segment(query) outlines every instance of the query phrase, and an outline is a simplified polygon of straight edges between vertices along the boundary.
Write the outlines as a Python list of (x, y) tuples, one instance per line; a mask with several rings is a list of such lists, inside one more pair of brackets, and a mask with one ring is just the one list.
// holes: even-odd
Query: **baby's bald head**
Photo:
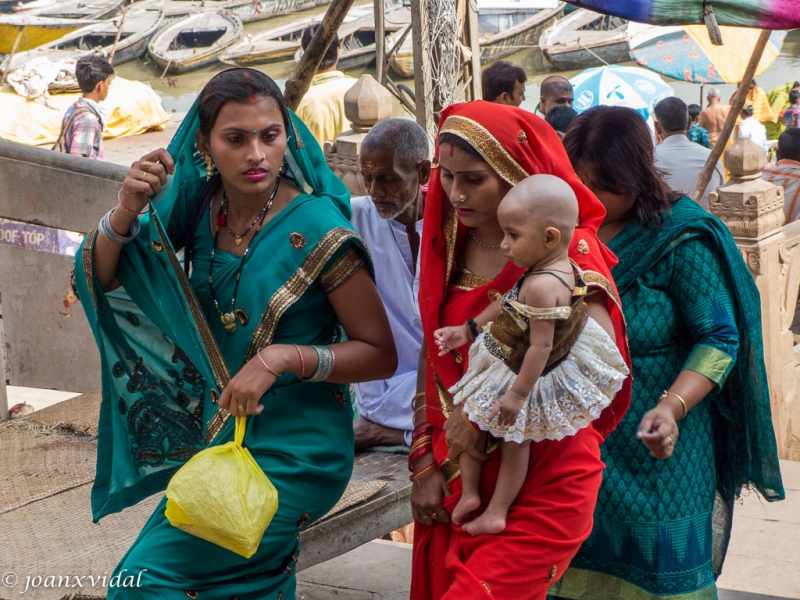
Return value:
[(563, 180), (550, 174), (536, 174), (528, 177), (512, 188), (503, 199), (498, 210), (498, 217), (528, 227), (535, 227), (543, 231), (549, 227), (556, 227), (561, 233), (562, 241), (568, 246), (578, 218), (578, 203), (574, 190)]

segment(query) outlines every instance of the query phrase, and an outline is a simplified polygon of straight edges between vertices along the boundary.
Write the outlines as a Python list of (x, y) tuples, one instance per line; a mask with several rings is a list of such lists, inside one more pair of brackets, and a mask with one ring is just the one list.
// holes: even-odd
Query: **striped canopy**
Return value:
[[(629, 20), (658, 25), (678, 25), (703, 24), (703, 0), (568, 0), (570, 4), (605, 14), (615, 15)], [(776, 30), (784, 30), (800, 28), (800, 3), (796, 0), (711, 0), (708, 4), (712, 6), (719, 25), (725, 25)]]

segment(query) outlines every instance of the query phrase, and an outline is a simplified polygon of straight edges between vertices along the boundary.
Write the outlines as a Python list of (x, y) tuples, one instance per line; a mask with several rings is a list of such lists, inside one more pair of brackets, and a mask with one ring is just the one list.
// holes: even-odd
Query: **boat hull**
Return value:
[(619, 63), (631, 60), (628, 42), (624, 41), (590, 48), (581, 48), (556, 52), (547, 49), (543, 50), (544, 57), (558, 70), (574, 70)]
[[(158, 32), (150, 41), (148, 45), (149, 55), (158, 66), (166, 73), (179, 75), (217, 62), (221, 54), (241, 38), (243, 30), (242, 22), (238, 17), (221, 10), (216, 9), (207, 13), (198, 13), (172, 23)], [(173, 40), (177, 38), (185, 31), (194, 32), (199, 25), (225, 27), (224, 33), (209, 46), (200, 46), (193, 48), (171, 49)]]
[[(25, 32), (20, 41), (17, 51), (26, 51), (59, 39), (63, 36), (80, 28), (83, 24), (76, 25), (68, 25), (48, 27), (29, 25), (25, 27)], [(0, 54), (7, 54), (11, 52), (19, 31), (17, 26), (5, 24), (0, 24)]]

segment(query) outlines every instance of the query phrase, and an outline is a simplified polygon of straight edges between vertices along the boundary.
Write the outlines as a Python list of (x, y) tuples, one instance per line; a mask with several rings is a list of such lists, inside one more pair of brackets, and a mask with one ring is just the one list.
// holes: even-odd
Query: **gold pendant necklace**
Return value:
[[(213, 267), (219, 230), (224, 226), (233, 237), (237, 246), (241, 243), (242, 239), (231, 231), (224, 220), (225, 215), (218, 213), (218, 227), (215, 233), (210, 256), (208, 280), (210, 294), (220, 316), (220, 320), (226, 332), (232, 334), (237, 330), (237, 320), (243, 326), (247, 325), (249, 318), (247, 314), (243, 309), (235, 307), (239, 284), (245, 260), (253, 241), (263, 225), (260, 223), (241, 258), (235, 278), (235, 284), (229, 312), (222, 312), (213, 289)], [(264, 208), (257, 219), (262, 221), (271, 206), (279, 187), (281, 177), (278, 176), (273, 190)], [(227, 199), (223, 190), (223, 202)]]

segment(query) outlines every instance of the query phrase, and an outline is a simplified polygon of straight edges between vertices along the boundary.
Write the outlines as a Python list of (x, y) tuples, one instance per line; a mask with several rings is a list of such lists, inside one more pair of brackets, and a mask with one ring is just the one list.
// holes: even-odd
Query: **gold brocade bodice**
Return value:
[(573, 263), (576, 286), (574, 287), (570, 306), (547, 308), (535, 308), (521, 303), (517, 300), (522, 283), (528, 274), (526, 273), (502, 299), (500, 316), (490, 326), (488, 334), (484, 338), (484, 344), (493, 355), (502, 360), (514, 373), (519, 374), (525, 355), (530, 345), (530, 319), (556, 320), (552, 350), (548, 358), (543, 374), (548, 373), (565, 359), (581, 334), (588, 319), (588, 313), (584, 299), (587, 289), (583, 279), (581, 270)]

